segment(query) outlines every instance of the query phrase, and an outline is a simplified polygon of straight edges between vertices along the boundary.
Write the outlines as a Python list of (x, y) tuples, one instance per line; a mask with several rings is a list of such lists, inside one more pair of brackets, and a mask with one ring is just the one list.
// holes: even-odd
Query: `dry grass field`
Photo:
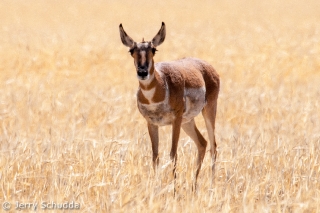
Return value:
[[(69, 0), (42, 1), (2, 0), (0, 6), (0, 202), (3, 208), (11, 206), (10, 212), (16, 212), (16, 202), (21, 203), (21, 212), (28, 212), (32, 209), (23, 209), (23, 204), (38, 203), (37, 212), (45, 212), (44, 204), (79, 203), (78, 212), (320, 212), (320, 0), (297, 1), (261, 1), (247, 0), (187, 1), (145, 1)], [(191, 192), (195, 167), (197, 150), (193, 142), (182, 131), (178, 149), (176, 196), (173, 196), (172, 166), (169, 155), (171, 144), (171, 127), (163, 127), (160, 132), (160, 162), (159, 173), (155, 176), (152, 166), (152, 152), (145, 121), (139, 113), (136, 104), (136, 92), (138, 85), (132, 59), (120, 40), (118, 27), (121, 22), (126, 30), (135, 40), (151, 39), (160, 28), (161, 20), (167, 24), (167, 36), (155, 57), (156, 61), (173, 60), (188, 56), (200, 58), (210, 62), (220, 74), (221, 84), (216, 125), (218, 152), (215, 181), (212, 181), (210, 155), (208, 149), (198, 181), (199, 188), (196, 193)], [(202, 116), (198, 116), (196, 121), (201, 132), (208, 138)], [(49, 212), (68, 212), (57, 207)]]

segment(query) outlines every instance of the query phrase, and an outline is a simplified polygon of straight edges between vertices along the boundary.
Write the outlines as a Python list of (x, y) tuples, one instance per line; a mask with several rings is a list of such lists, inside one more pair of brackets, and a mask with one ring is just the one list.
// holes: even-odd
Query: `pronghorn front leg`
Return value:
[(174, 165), (173, 171), (174, 177), (175, 178), (176, 178), (176, 174), (175, 172), (176, 168), (177, 156), (177, 150), (180, 133), (181, 126), (182, 120), (182, 114), (181, 116), (177, 116), (174, 120), (172, 124), (172, 144), (170, 156), (172, 161), (173, 161)]
[(153, 166), (155, 173), (156, 171), (156, 169), (159, 163), (158, 149), (159, 141), (158, 126), (154, 125), (155, 124), (148, 123), (148, 130), (152, 145), (153, 157)]

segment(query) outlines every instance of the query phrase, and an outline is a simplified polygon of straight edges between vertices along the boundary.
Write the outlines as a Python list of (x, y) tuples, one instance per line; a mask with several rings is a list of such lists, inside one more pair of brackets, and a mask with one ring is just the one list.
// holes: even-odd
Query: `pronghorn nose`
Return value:
[(140, 70), (144, 70), (148, 67), (145, 65), (139, 65), (138, 68)]
[(138, 69), (137, 73), (138, 75), (138, 76), (142, 77), (146, 77), (148, 75), (148, 71), (144, 69)]

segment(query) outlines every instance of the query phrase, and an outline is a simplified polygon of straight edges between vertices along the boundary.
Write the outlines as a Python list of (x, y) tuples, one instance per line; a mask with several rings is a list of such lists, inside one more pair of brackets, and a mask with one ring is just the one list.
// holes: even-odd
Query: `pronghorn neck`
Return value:
[(165, 82), (160, 73), (156, 71), (153, 65), (152, 66), (150, 70), (150, 75), (149, 79), (145, 80), (139, 80), (139, 84), (138, 101), (143, 104), (148, 104), (157, 103), (162, 101), (165, 99), (166, 91)]

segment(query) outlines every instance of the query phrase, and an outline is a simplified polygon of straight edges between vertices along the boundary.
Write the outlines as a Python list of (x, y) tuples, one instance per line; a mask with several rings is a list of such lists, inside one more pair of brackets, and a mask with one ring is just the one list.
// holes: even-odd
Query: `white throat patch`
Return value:
[(149, 90), (145, 90), (141, 89), (141, 91), (146, 99), (151, 103), (152, 103), (152, 99), (155, 93), (156, 87), (153, 87), (153, 88)]

